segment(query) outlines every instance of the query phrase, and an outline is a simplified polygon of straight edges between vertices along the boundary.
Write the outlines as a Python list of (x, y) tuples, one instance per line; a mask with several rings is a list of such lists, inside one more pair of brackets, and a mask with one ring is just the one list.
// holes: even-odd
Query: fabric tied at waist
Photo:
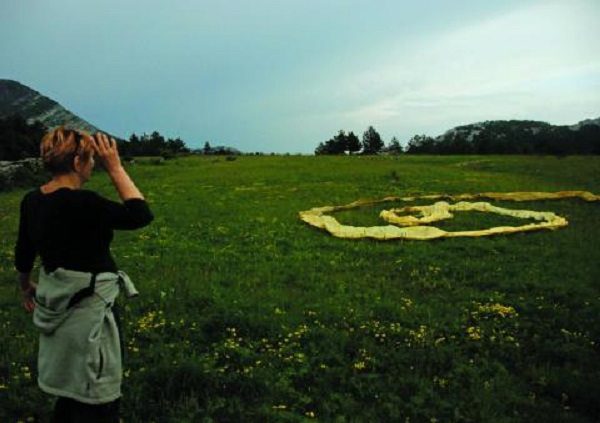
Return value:
[(128, 299), (139, 294), (128, 275), (123, 271), (94, 273), (69, 270), (59, 267), (51, 273), (41, 269), (35, 299), (36, 306), (33, 315), (33, 322), (40, 331), (40, 341), (38, 357), (38, 384), (43, 391), (52, 394), (71, 398), (85, 403), (96, 404), (113, 401), (121, 396), (120, 388), (122, 375), (120, 336), (112, 308), (121, 288)]

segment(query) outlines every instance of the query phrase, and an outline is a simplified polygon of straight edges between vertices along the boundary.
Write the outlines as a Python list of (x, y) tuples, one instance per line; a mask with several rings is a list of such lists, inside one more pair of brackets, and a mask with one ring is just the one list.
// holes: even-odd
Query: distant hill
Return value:
[(583, 126), (590, 125), (600, 126), (600, 116), (599, 118), (593, 119), (588, 119), (581, 121), (574, 125), (572, 125), (568, 128), (575, 130), (580, 130)]
[(600, 118), (595, 119), (588, 119), (581, 121), (576, 124), (568, 126), (552, 125), (542, 121), (518, 120), (508, 120), (487, 121), (454, 127), (434, 139), (442, 141), (459, 137), (463, 137), (469, 142), (473, 141), (481, 134), (485, 132), (494, 132), (496, 136), (501, 137), (511, 135), (521, 132), (526, 132), (536, 135), (557, 128), (567, 128), (573, 131), (579, 130), (584, 126), (589, 125), (600, 126)]
[(0, 79), (0, 118), (5, 118), (11, 116), (18, 115), (25, 119), (27, 123), (31, 124), (38, 121), (48, 128), (52, 128), (60, 125), (64, 125), (70, 128), (85, 131), (91, 133), (99, 132), (98, 128), (66, 109), (55, 101), (24, 85), (16, 81), (4, 79)]
[(440, 154), (600, 154), (600, 118), (583, 120), (573, 125), (552, 125), (547, 122), (523, 120), (502, 120), (481, 122), (455, 127), (434, 138), (423, 135), (413, 137), (409, 142), (407, 148), (407, 153)]

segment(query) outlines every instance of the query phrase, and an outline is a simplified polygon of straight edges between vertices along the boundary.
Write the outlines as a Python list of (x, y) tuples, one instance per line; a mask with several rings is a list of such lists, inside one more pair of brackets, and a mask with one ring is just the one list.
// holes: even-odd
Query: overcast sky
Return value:
[(229, 145), (244, 151), (309, 152), (343, 128), (361, 135), (372, 124), (387, 142), (394, 135), (404, 144), (415, 133), (436, 136), (457, 125), (492, 119), (530, 119), (565, 125), (600, 116), (600, 0), (424, 0), (420, 1), (292, 0), (99, 0), (0, 0), (0, 78), (15, 79), (49, 97), (101, 129), (123, 137), (156, 130), (169, 137), (180, 136), (190, 147), (201, 147), (207, 139), (214, 145)]

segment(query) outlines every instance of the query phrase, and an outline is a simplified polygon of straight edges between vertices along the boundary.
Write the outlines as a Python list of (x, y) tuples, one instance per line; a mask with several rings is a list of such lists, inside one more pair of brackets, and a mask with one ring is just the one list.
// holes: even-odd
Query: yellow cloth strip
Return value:
[[(526, 210), (515, 210), (494, 206), (487, 202), (471, 202), (461, 201), (455, 204), (440, 201), (428, 206), (412, 206), (387, 210), (383, 210), (380, 215), (384, 220), (395, 225), (363, 227), (358, 227), (340, 224), (335, 218), (326, 214), (332, 212), (387, 202), (398, 201), (410, 202), (419, 199), (437, 200), (442, 199), (455, 200), (475, 200), (484, 198), (496, 200), (517, 201), (528, 201), (579, 198), (589, 202), (600, 201), (600, 196), (584, 191), (561, 191), (559, 192), (514, 192), (508, 193), (490, 192), (474, 194), (442, 195), (428, 195), (413, 197), (387, 197), (376, 200), (359, 200), (346, 205), (318, 207), (299, 212), (299, 218), (308, 224), (327, 231), (334, 236), (342, 238), (372, 238), (380, 240), (399, 239), (426, 240), (448, 237), (476, 237), (548, 229), (553, 230), (569, 225), (566, 219), (551, 212), (541, 212)], [(540, 222), (517, 226), (494, 227), (482, 230), (448, 232), (433, 226), (422, 226), (422, 224), (453, 218), (451, 211), (474, 211), (487, 212), (526, 219), (534, 219)], [(420, 212), (420, 217), (398, 214), (406, 212)]]

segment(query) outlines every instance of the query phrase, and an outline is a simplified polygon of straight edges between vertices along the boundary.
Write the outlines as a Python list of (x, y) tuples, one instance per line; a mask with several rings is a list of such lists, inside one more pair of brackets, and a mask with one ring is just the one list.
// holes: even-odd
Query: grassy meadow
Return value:
[[(122, 410), (124, 422), (272, 421), (281, 422), (325, 421), (462, 422), (598, 422), (600, 418), (600, 204), (575, 199), (497, 204), (510, 208), (553, 211), (570, 221), (565, 229), (472, 239), (462, 238), (428, 241), (339, 240), (298, 220), (298, 212), (317, 206), (345, 204), (361, 198), (442, 193), (584, 190), (600, 193), (600, 157), (427, 156), (357, 157), (243, 156), (231, 161), (221, 157), (185, 157), (166, 161), (128, 164), (127, 169), (146, 196), (156, 220), (139, 231), (117, 232), (111, 248), (119, 267), (130, 275), (142, 295), (131, 301), (120, 298), (126, 347)], [(26, 189), (0, 194), (0, 421), (45, 421), (53, 401), (36, 386), (37, 332), (20, 304), (12, 255), (17, 232), (19, 203)], [(455, 230), (524, 224), (521, 220), (483, 213), (458, 213), (455, 219), (438, 223), (442, 229)], [(401, 204), (386, 204), (341, 212), (336, 215), (343, 224), (380, 225), (379, 209)], [(114, 199), (118, 198), (106, 174), (97, 172), (86, 187)]]

